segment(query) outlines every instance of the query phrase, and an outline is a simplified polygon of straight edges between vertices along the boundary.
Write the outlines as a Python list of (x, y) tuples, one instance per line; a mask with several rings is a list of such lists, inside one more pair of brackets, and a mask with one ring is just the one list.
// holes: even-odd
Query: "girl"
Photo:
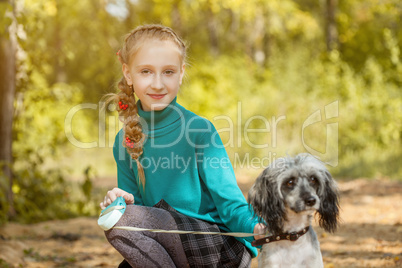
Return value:
[[(186, 109), (177, 103), (177, 94), (184, 75), (186, 55), (186, 46), (171, 28), (158, 25), (145, 25), (137, 28), (127, 35), (123, 46), (118, 55), (122, 66), (123, 76), (118, 85), (120, 92), (113, 97), (118, 105), (119, 114), (124, 124), (123, 129), (117, 134), (114, 147), (114, 156), (117, 164), (118, 176), (118, 187), (109, 191), (99, 206), (103, 209), (109, 205), (119, 196), (123, 196), (128, 205), (125, 212), (116, 226), (131, 226), (144, 228), (259, 233), (263, 232), (263, 226), (258, 224), (236, 182), (234, 172), (222, 142), (212, 123)], [(215, 235), (186, 235), (145, 232), (137, 232), (115, 229), (105, 232), (108, 240), (121, 254), (126, 260), (118, 267), (221, 267), (249, 267), (251, 260), (258, 252), (249, 244), (253, 238), (246, 239)], [(135, 95), (140, 99), (136, 103)]]

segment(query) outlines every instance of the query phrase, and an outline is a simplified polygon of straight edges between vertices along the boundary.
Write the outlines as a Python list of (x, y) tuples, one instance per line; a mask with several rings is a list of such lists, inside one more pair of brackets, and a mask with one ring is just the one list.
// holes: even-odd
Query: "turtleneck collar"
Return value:
[(159, 129), (170, 125), (179, 119), (181, 115), (181, 111), (179, 109), (177, 102), (177, 95), (168, 106), (162, 110), (158, 111), (144, 111), (141, 106), (141, 102), (139, 99), (137, 102), (138, 114), (142, 120), (146, 121), (148, 131)]

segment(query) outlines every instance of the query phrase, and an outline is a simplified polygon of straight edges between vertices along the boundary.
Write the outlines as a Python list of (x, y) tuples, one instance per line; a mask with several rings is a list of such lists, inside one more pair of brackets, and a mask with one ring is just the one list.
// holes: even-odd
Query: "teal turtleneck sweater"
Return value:
[[(123, 146), (124, 133), (121, 129), (116, 137), (113, 153), (117, 164), (118, 178), (118, 187), (134, 195), (136, 205), (152, 206), (163, 199), (178, 211), (188, 216), (217, 224), (223, 231), (252, 233), (257, 220), (253, 215), (244, 197), (237, 184), (234, 172), (226, 151), (218, 134), (211, 122), (189, 111), (176, 102), (177, 97), (164, 110), (147, 112), (142, 109), (140, 100), (137, 102), (138, 112), (146, 139), (143, 146), (143, 153), (139, 159), (144, 169), (146, 183), (144, 189), (139, 182), (136, 162), (132, 160)], [(252, 237), (246, 239), (238, 238), (252, 253), (254, 258), (257, 254), (257, 250), (251, 246)]]

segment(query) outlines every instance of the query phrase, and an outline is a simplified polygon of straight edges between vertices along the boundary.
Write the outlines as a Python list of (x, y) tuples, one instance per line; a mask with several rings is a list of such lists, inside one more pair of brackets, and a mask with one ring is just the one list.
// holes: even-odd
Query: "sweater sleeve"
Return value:
[[(211, 122), (211, 131), (206, 132), (202, 137), (199, 145), (196, 149), (198, 167), (200, 176), (206, 186), (212, 197), (221, 219), (228, 229), (233, 232), (243, 232), (252, 233), (254, 228), (258, 221), (253, 215), (249, 206), (237, 183), (232, 165), (218, 133)], [(253, 237), (246, 240), (252, 241)]]
[(138, 188), (136, 168), (132, 168), (132, 165), (135, 165), (131, 159), (125, 147), (123, 147), (122, 143), (124, 132), (121, 130), (116, 136), (113, 149), (113, 153), (117, 166), (117, 176), (118, 188), (133, 194), (135, 201), (134, 201), (136, 205), (143, 205), (143, 202), (141, 194)]

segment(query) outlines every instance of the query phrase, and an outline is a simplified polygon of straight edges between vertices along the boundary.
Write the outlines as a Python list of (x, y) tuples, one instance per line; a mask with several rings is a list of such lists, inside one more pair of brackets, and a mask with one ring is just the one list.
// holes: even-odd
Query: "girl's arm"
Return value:
[(233, 232), (243, 232), (252, 233), (258, 223), (258, 219), (254, 216), (250, 207), (241, 191), (238, 187), (233, 168), (222, 142), (214, 126), (209, 122), (211, 131), (207, 132), (203, 135), (199, 144), (205, 148), (196, 148), (197, 158), (197, 162), (200, 176), (207, 187), (213, 199), (221, 219), (226, 226)]

